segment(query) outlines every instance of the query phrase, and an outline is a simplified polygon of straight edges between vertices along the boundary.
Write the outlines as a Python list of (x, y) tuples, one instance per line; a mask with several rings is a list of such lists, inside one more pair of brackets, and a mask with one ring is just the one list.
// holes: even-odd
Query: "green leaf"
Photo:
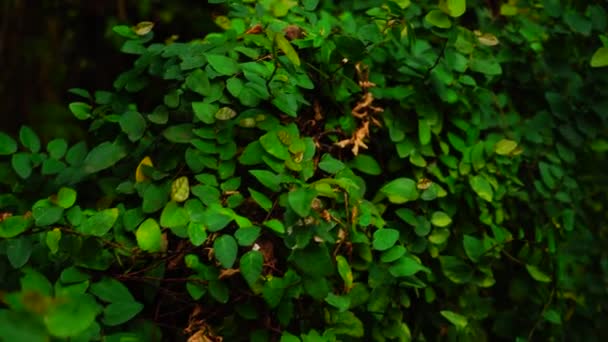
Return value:
[(444, 317), (451, 323), (459, 329), (463, 329), (468, 325), (468, 321), (466, 317), (448, 310), (444, 310), (440, 311), (440, 312), (443, 317)]
[(106, 209), (98, 212), (94, 214), (90, 217), (86, 219), (83, 223), (77, 230), (84, 234), (87, 234), (95, 236), (102, 236), (106, 234), (114, 225), (119, 215), (119, 211), (116, 207), (111, 209)]
[(44, 203), (46, 204), (34, 205), (33, 210), (32, 209), (34, 219), (37, 226), (47, 226), (55, 223), (61, 219), (63, 215), (64, 209), (60, 207)]
[(228, 303), (228, 299), (230, 299), (230, 289), (221, 281), (219, 280), (209, 281), (209, 292), (213, 298), (219, 302), (224, 304)]
[(282, 222), (276, 219), (270, 219), (272, 220), (265, 221), (264, 224), (267, 227), (276, 232), (280, 234), (284, 234), (286, 230)]
[(76, 191), (71, 188), (63, 187), (58, 191), (57, 196), (56, 204), (61, 207), (65, 209), (68, 209), (74, 205), (76, 201), (77, 195)]
[(441, 11), (436, 9), (435, 10), (431, 10), (425, 17), (425, 21), (426, 21), (430, 24), (437, 27), (446, 29), (451, 27), (452, 24), (450, 18), (445, 14)]
[(501, 140), (497, 142), (494, 149), (497, 154), (502, 155), (509, 155), (516, 149), (518, 145), (515, 141), (507, 139), (501, 139)]
[(298, 104), (295, 94), (282, 93), (281, 94), (277, 94), (275, 98), (270, 102), (275, 106), (284, 113), (292, 117), (296, 117), (297, 115)]
[(390, 0), (395, 3), (402, 9), (408, 8), (411, 3), (411, 0)]
[(442, 268), (444, 274), (448, 279), (457, 284), (461, 284), (468, 283), (472, 279), (474, 270), (465, 262), (459, 258), (451, 256), (440, 256), (439, 258)]
[(189, 143), (195, 138), (193, 131), (194, 126), (191, 124), (179, 124), (177, 125), (169, 126), (162, 133), (165, 138), (169, 141), (175, 143)]
[(32, 251), (32, 244), (27, 236), (23, 236), (8, 240), (6, 244), (6, 255), (9, 262), (13, 268), (17, 269), (23, 267), (27, 263), (30, 258)]
[(242, 80), (238, 78), (234, 77), (231, 78), (226, 81), (226, 86), (231, 95), (238, 98), (240, 95), (244, 85)]
[(251, 188), (247, 188), (251, 196), (258, 205), (264, 209), (264, 210), (269, 211), (272, 209), (273, 203), (267, 196), (260, 192), (256, 191)]
[(112, 303), (105, 308), (103, 314), (103, 323), (108, 326), (113, 326), (121, 324), (126, 322), (130, 320), (140, 312), (142, 311), (144, 307), (141, 303), (134, 301), (130, 301), (122, 302), (118, 302)]
[(261, 228), (254, 226), (250, 226), (248, 227), (244, 227), (240, 228), (236, 231), (234, 235), (238, 242), (239, 246), (251, 246), (258, 238), (260, 236)]
[(17, 175), (23, 179), (26, 179), (30, 177), (32, 172), (32, 164), (30, 154), (26, 153), (14, 153), (11, 159), (11, 164)]
[(465, 234), (463, 238), (463, 245), (465, 252), (470, 259), (474, 262), (479, 262), (480, 259), (485, 252), (485, 248), (482, 241), (474, 237)]
[(8, 155), (12, 154), (16, 152), (18, 148), (16, 141), (7, 134), (3, 132), (0, 132), (0, 155)]
[(337, 335), (345, 335), (359, 338), (364, 336), (364, 326), (360, 319), (351, 311), (347, 311), (343, 312), (338, 312), (333, 314), (331, 318), (332, 323), (327, 331), (329, 331)]
[(407, 178), (398, 178), (388, 183), (381, 188), (380, 192), (387, 196), (390, 202), (396, 204), (401, 204), (418, 199), (418, 193), (415, 181), (411, 179)]
[[(331, 275), (334, 273), (333, 261), (326, 244), (317, 245), (309, 244), (305, 249), (295, 249), (289, 259), (302, 273), (311, 277), (323, 277)], [(327, 295), (325, 294), (323, 298)]]
[(258, 139), (248, 145), (241, 154), (239, 158), (239, 162), (244, 165), (253, 165), (258, 164), (263, 162), (262, 158), (265, 154), (261, 144)]
[(139, 226), (135, 234), (138, 245), (142, 250), (150, 252), (158, 252), (162, 250), (162, 235), (160, 227), (156, 221), (152, 218), (148, 218)]
[(22, 270), (23, 275), (20, 279), (21, 291), (26, 292), (30, 291), (32, 292), (36, 292), (44, 296), (51, 296), (53, 292), (53, 287), (49, 280), (40, 272), (31, 268), (26, 268)]
[(299, 188), (299, 189), (292, 191), (288, 193), (288, 202), (290, 206), (299, 216), (304, 217), (308, 216), (311, 210), (311, 205), (313, 201), (317, 194), (315, 190), (308, 188)]
[(500, 9), (500, 14), (504, 16), (513, 16), (517, 15), (518, 11), (518, 7), (517, 6), (506, 3), (502, 3)]
[(163, 227), (171, 228), (171, 229), (186, 225), (189, 223), (190, 219), (188, 211), (183, 207), (182, 207), (175, 202), (171, 201), (166, 204), (161, 214), (160, 221), (160, 225)]
[(439, 0), (439, 7), (442, 11), (450, 16), (454, 17), (458, 17), (464, 14), (466, 10), (466, 0)]
[(424, 266), (419, 262), (411, 257), (405, 256), (393, 263), (393, 265), (389, 267), (389, 273), (395, 277), (406, 277), (411, 276), (415, 274), (420, 271), (429, 272), (429, 269)]
[(74, 166), (79, 165), (83, 163), (87, 155), (88, 150), (85, 141), (77, 143), (70, 148), (66, 154), (65, 159), (70, 165)]
[(90, 110), (91, 112), (92, 107), (88, 104), (81, 102), (73, 102), (69, 104), (69, 108), (76, 118), (80, 120), (85, 120), (91, 117)]
[(477, 175), (470, 178), (469, 183), (472, 189), (476, 192), (479, 197), (488, 202), (492, 202), (494, 193), (492, 187), (485, 177)]
[(5, 341), (17, 341), (40, 342), (45, 342), (49, 341), (48, 331), (40, 321), (31, 319), (31, 314), (27, 312), (19, 312), (3, 309), (0, 312), (0, 337)]
[(452, 220), (445, 212), (439, 211), (437, 211), (432, 214), (431, 221), (431, 222), (434, 226), (441, 227), (445, 227), (451, 224)]
[(224, 268), (231, 268), (236, 260), (238, 250), (238, 246), (236, 240), (232, 236), (228, 235), (221, 235), (214, 241), (213, 246), (214, 254), (216, 258)]
[(36, 133), (28, 126), (22, 126), (19, 133), (20, 140), (23, 145), (32, 152), (36, 153), (40, 151), (41, 145), (40, 140)]
[(250, 173), (262, 184), (272, 191), (277, 192), (280, 190), (280, 186), (281, 180), (277, 175), (269, 171), (265, 170), (249, 170)]
[(303, 0), (302, 3), (303, 6), (305, 10), (309, 11), (313, 11), (317, 6), (319, 2), (319, 0)]
[(134, 301), (134, 299), (128, 288), (121, 282), (113, 278), (109, 277), (103, 277), (101, 280), (91, 285), (90, 292), (97, 297), (103, 301), (111, 303), (116, 302), (127, 302)]
[(370, 175), (379, 175), (383, 172), (378, 162), (372, 157), (368, 155), (363, 154), (359, 154), (348, 164), (353, 168)]
[(187, 77), (185, 83), (188, 88), (193, 91), (201, 95), (206, 96), (210, 94), (211, 90), (209, 79), (205, 73), (202, 69), (196, 69)]
[(15, 215), (6, 218), (0, 222), (0, 238), (6, 239), (14, 237), (22, 233), (28, 229), (32, 224), (32, 220), (31, 218), (19, 215)]
[(207, 289), (202, 284), (191, 281), (190, 281), (186, 283), (186, 288), (191, 297), (195, 300), (199, 300), (205, 294)]
[(206, 227), (202, 223), (196, 222), (191, 221), (188, 225), (188, 236), (191, 243), (195, 246), (200, 246), (206, 241), (207, 237)]
[(96, 317), (101, 310), (100, 306), (91, 295), (85, 294), (64, 298), (51, 308), (48, 313), (44, 316), (44, 322), (50, 334), (56, 337), (63, 338), (74, 337), (82, 333), (94, 323)]
[(539, 269), (538, 267), (533, 265), (528, 264), (527, 263), (526, 268), (531, 277), (536, 280), (536, 281), (549, 283), (552, 280), (551, 277), (544, 272)]
[(223, 208), (217, 204), (211, 206), (205, 211), (204, 216), (204, 222), (207, 226), (207, 229), (212, 232), (215, 232), (223, 229), (232, 221), (234, 216), (232, 212), (228, 209)]
[(501, 66), (498, 61), (492, 58), (484, 59), (474, 58), (469, 61), (469, 66), (471, 70), (477, 72), (492, 76), (500, 75), (502, 74), (502, 70)]
[(251, 250), (243, 255), (240, 260), (240, 272), (248, 283), (251, 288), (258, 279), (262, 273), (263, 268), (264, 258), (260, 252), (255, 250)]
[(344, 163), (339, 160), (335, 159), (334, 157), (327, 153), (322, 156), (321, 160), (318, 165), (318, 167), (322, 170), (331, 174), (333, 174), (337, 173), (345, 168), (346, 166)]
[(128, 154), (124, 148), (110, 142), (104, 142), (91, 150), (87, 155), (84, 161), (84, 171), (90, 174), (95, 173), (113, 166)]
[(58, 159), (62, 158), (65, 154), (67, 150), (68, 146), (66, 140), (62, 139), (57, 138), (59, 139), (54, 139), (50, 141), (47, 145), (47, 151), (48, 151), (51, 158)]
[(373, 235), (373, 248), (380, 251), (383, 251), (393, 247), (399, 238), (399, 231), (394, 229), (386, 228), (376, 230)]
[(80, 283), (91, 278), (88, 274), (73, 266), (71, 266), (64, 269), (61, 273), (59, 278), (62, 283), (65, 284)]
[(59, 248), (59, 243), (61, 239), (61, 230), (58, 228), (54, 228), (53, 230), (47, 231), (45, 241), (47, 246), (52, 254), (56, 254), (58, 252)]
[(143, 194), (143, 201), (142, 208), (144, 213), (151, 213), (155, 212), (164, 207), (165, 203), (167, 203), (169, 193), (162, 187), (154, 184), (150, 184), (145, 190)]
[(291, 158), (289, 151), (287, 146), (280, 141), (278, 136), (277, 131), (272, 131), (260, 137), (259, 142), (266, 152), (275, 157), (282, 160), (286, 160)]
[(119, 124), (123, 132), (126, 133), (130, 141), (134, 142), (142, 138), (146, 128), (146, 122), (144, 118), (140, 113), (133, 111), (128, 111), (120, 117)]
[(192, 102), (192, 106), (195, 116), (201, 121), (206, 124), (213, 124), (215, 121), (215, 114), (219, 108), (216, 104), (212, 104), (203, 102)]
[(568, 231), (572, 231), (574, 229), (575, 219), (575, 212), (571, 209), (567, 209), (562, 212), (564, 229)]
[(232, 59), (225, 56), (212, 54), (204, 54), (207, 58), (208, 62), (219, 74), (228, 76), (233, 75), (240, 71), (239, 65)]
[(562, 324), (561, 316), (559, 312), (553, 309), (547, 309), (543, 315), (544, 319), (551, 323), (558, 325)]
[(280, 338), (279, 342), (301, 342), (300, 338), (288, 332), (283, 332), (281, 335), (281, 340)]
[(329, 293), (325, 299), (326, 302), (332, 306), (336, 308), (341, 312), (346, 311), (350, 307), (351, 301), (350, 297), (346, 296), (340, 296), (336, 295), (333, 293)]
[(608, 47), (599, 47), (592, 56), (591, 60), (590, 61), (590, 65), (595, 68), (608, 66)]

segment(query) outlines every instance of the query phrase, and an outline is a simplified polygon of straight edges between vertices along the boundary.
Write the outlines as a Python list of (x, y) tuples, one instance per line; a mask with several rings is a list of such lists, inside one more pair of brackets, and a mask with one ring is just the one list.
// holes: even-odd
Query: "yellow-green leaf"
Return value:
[(171, 188), (171, 199), (176, 202), (183, 202), (187, 200), (189, 196), (190, 190), (188, 177), (182, 176), (173, 181)]
[(142, 169), (144, 165), (152, 167), (153, 165), (152, 161), (150, 157), (146, 156), (140, 162), (136, 169), (136, 174), (135, 178), (137, 183), (142, 182), (143, 182), (148, 179), (143, 172)]
[(597, 50), (596, 51), (593, 55), (590, 62), (591, 67), (603, 67), (608, 66), (608, 47), (602, 47)]
[(297, 53), (289, 41), (284, 37), (282, 33), (271, 33), (277, 46), (286, 56), (289, 60), (291, 62), (296, 66), (300, 66), (301, 62)]

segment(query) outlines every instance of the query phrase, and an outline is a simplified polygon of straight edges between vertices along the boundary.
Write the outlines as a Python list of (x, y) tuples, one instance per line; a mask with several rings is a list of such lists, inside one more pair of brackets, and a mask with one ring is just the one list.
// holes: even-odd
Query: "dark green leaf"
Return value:
[(36, 133), (28, 126), (22, 126), (19, 133), (20, 140), (23, 145), (32, 152), (36, 153), (40, 151), (41, 145), (40, 140)]
[(126, 322), (132, 319), (136, 315), (143, 310), (144, 306), (140, 303), (135, 301), (122, 301), (109, 304), (104, 310), (103, 315), (103, 323), (109, 326), (113, 326), (121, 324)]
[(221, 235), (215, 240), (213, 245), (214, 253), (216, 258), (221, 264), (224, 268), (231, 268), (236, 260), (238, 249), (237, 243), (233, 237), (229, 235)]
[(140, 139), (143, 135), (145, 131), (146, 127), (146, 121), (140, 113), (133, 111), (129, 111), (120, 116), (119, 124), (123, 132), (127, 134), (130, 141), (136, 141)]
[(30, 177), (32, 172), (32, 164), (30, 154), (26, 153), (14, 153), (11, 159), (11, 163), (13, 168), (19, 177), (26, 179)]
[(310, 212), (312, 202), (317, 194), (315, 190), (308, 188), (299, 188), (299, 189), (292, 191), (288, 193), (288, 202), (290, 206), (299, 216), (304, 217), (308, 216)]
[(240, 271), (243, 276), (249, 285), (252, 287), (262, 273), (263, 268), (264, 258), (260, 252), (255, 250), (251, 250), (243, 255), (240, 260)]
[(209, 63), (219, 74), (224, 75), (232, 75), (237, 73), (240, 69), (238, 64), (232, 59), (225, 56), (219, 55), (209, 54), (205, 54)]
[(62, 158), (65, 154), (68, 146), (66, 141), (63, 139), (52, 139), (47, 145), (47, 151), (48, 151), (51, 158), (58, 159)]
[(382, 173), (382, 169), (376, 160), (372, 157), (368, 155), (362, 154), (358, 154), (351, 162), (349, 165), (353, 168), (358, 170), (364, 173), (372, 175), (379, 175)]
[(399, 231), (394, 229), (386, 228), (378, 229), (373, 235), (373, 248), (377, 250), (383, 251), (393, 247), (399, 238)]
[(113, 166), (123, 158), (127, 156), (127, 151), (122, 147), (110, 142), (104, 142), (91, 150), (87, 155), (84, 161), (84, 170), (88, 173), (95, 173)]

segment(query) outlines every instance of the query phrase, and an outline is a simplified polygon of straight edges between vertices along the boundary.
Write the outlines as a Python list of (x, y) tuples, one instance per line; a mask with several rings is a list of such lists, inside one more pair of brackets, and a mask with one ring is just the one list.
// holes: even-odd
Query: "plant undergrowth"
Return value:
[(68, 106), (76, 118), (89, 122), (88, 139), (71, 145), (61, 138), (42, 143), (35, 131), (24, 125), (17, 138), (0, 132), (0, 341), (396, 341), (605, 340), (608, 268), (606, 229), (607, 71), (608, 57), (607, 16), (602, 2), (510, 1), (487, 7), (495, 1), (304, 1), (266, 0), (257, 2), (226, 1), (226, 15), (214, 19), (223, 30), (189, 42), (155, 40), (152, 22), (113, 28), (125, 40), (121, 51), (135, 56), (133, 67), (118, 76), (111, 91), (71, 89), (80, 99)]

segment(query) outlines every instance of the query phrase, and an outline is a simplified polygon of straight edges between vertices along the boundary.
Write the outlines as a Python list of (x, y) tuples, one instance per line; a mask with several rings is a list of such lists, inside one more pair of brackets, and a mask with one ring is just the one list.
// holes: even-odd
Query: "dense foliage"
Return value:
[(43, 144), (32, 128), (22, 127), (17, 138), (0, 132), (0, 281), (1, 287), (0, 340), (13, 341), (179, 341), (256, 341), (565, 340), (606, 340), (608, 266), (605, 205), (608, 96), (606, 89), (608, 57), (607, 16), (601, 2), (509, 1), (499, 6), (471, 0), (338, 2), (266, 0), (225, 3), (228, 15), (214, 18), (223, 31), (189, 42), (154, 39), (152, 22), (113, 28), (125, 40), (121, 50), (137, 57), (132, 68), (117, 77), (112, 91), (71, 90), (82, 99), (68, 105), (75, 117), (90, 122), (88, 139), (70, 146), (60, 137)]

